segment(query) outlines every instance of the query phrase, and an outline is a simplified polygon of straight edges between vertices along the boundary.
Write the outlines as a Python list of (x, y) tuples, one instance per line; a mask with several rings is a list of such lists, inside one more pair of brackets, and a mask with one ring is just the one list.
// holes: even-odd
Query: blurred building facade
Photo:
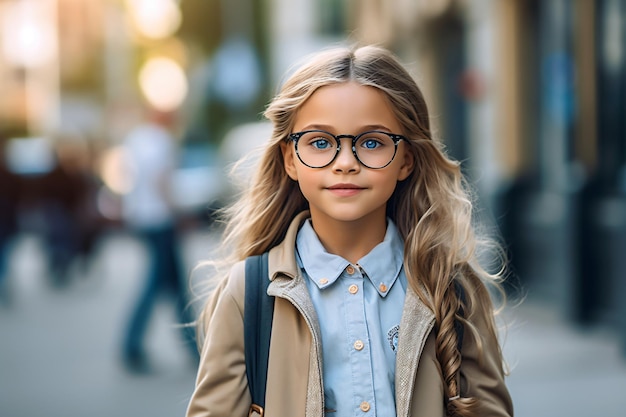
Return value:
[(626, 312), (622, 301), (626, 295), (626, 129), (624, 121), (626, 90), (626, 3), (618, 0), (578, 1), (556, 0), (504, 0), (446, 1), (401, 2), (369, 1), (373, 6), (357, 9), (356, 19), (364, 29), (383, 22), (384, 28), (363, 35), (363, 39), (389, 45), (418, 66), (417, 72), (433, 106), (434, 121), (451, 155), (464, 163), (465, 170), (477, 183), (479, 194), (503, 232), (519, 287), (528, 295), (549, 302), (566, 317), (581, 324), (604, 323), (619, 331), (626, 352)]
[[(626, 255), (626, 4), (621, 0), (359, 0), (107, 0), (0, 0), (0, 123), (5, 130), (14, 125), (12, 136), (49, 136), (62, 129), (80, 130), (89, 141), (102, 141), (102, 149), (116, 144), (140, 117), (139, 108), (146, 104), (177, 115), (177, 134), (183, 146), (218, 147), (227, 130), (238, 124), (256, 120), (285, 72), (299, 58), (328, 44), (358, 42), (383, 44), (398, 53), (419, 82), (429, 102), (434, 130), (476, 185), (483, 212), (502, 230), (520, 286), (528, 295), (551, 302), (564, 316), (579, 323), (605, 323), (616, 329), (626, 342)], [(147, 65), (157, 59), (161, 66)]]

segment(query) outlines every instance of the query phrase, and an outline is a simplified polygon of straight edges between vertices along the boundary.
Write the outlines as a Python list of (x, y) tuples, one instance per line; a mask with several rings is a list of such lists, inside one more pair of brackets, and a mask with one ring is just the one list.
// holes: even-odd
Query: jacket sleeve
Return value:
[(462, 348), (461, 378), (462, 396), (467, 397), (475, 397), (479, 399), (481, 406), (479, 414), (485, 417), (513, 417), (513, 404), (504, 380), (504, 372), (498, 339), (488, 329), (487, 323), (484, 317), (479, 318), (480, 314), (476, 314), (470, 319), (477, 329), (482, 345), (482, 355), (471, 331), (466, 328)]
[(244, 262), (234, 265), (228, 278), (221, 282), (214, 291), (205, 308), (207, 320), (205, 338), (201, 351), (199, 366), (195, 389), (191, 397), (187, 411), (187, 417), (247, 417), (251, 401), (246, 374), (243, 335), (244, 275)]

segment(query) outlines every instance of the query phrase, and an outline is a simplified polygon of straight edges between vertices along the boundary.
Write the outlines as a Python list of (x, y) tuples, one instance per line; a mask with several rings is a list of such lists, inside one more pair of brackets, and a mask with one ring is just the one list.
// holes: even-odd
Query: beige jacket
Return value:
[[(292, 222), (283, 242), (270, 251), (269, 260), (270, 283), (268, 293), (276, 297), (269, 359), (265, 415), (269, 417), (303, 417), (324, 416), (324, 393), (322, 379), (321, 341), (318, 320), (303, 277), (299, 272), (295, 258), (295, 241), (298, 229), (309, 214), (303, 212)], [(186, 412), (188, 417), (247, 417), (251, 399), (248, 389), (245, 367), (243, 331), (244, 289), (244, 262), (238, 262), (232, 269), (229, 277), (218, 285), (207, 304), (208, 322), (195, 389)], [(445, 413), (443, 383), (440, 368), (435, 355), (434, 314), (422, 303), (414, 292), (408, 287), (401, 321), (396, 364), (396, 402), (397, 416), (444, 417)], [(485, 336), (482, 341), (485, 355), (479, 359), (476, 344), (471, 337), (464, 337), (461, 373), (467, 388), (464, 396), (478, 396), (484, 405), (481, 416), (513, 416), (512, 402), (505, 384), (496, 340)], [(476, 322), (478, 329), (484, 328), (484, 323)]]

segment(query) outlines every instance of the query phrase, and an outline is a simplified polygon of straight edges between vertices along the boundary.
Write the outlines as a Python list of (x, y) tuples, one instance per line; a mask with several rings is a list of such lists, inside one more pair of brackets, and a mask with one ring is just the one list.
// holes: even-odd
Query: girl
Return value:
[(225, 244), (231, 254), (229, 274), (215, 289), (200, 318), (200, 329), (206, 331), (196, 385), (186, 416), (247, 416), (252, 405), (246, 378), (243, 340), (244, 258), (269, 251), (269, 294), (275, 298), (268, 370), (265, 414), (270, 417), (321, 416), (512, 416), (512, 404), (504, 380), (501, 351), (496, 336), (492, 304), (485, 282), (496, 283), (500, 277), (489, 273), (477, 263), (477, 240), (471, 227), (472, 207), (458, 164), (448, 159), (430, 133), (427, 107), (418, 86), (394, 56), (384, 49), (368, 46), (353, 50), (341, 48), (324, 51), (293, 73), (264, 113), (275, 128), (250, 186), (228, 212)]

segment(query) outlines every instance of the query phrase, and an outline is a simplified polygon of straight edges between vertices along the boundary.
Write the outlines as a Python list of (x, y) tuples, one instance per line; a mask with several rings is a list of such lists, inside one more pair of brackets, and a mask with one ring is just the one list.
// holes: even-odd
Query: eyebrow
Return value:
[[(310, 124), (303, 127), (301, 131), (312, 130), (322, 130), (327, 131), (331, 133), (335, 130), (333, 126), (329, 125), (317, 124)], [(365, 125), (356, 130), (360, 132), (364, 132), (374, 130), (380, 130), (388, 132), (393, 131), (387, 127), (383, 125), (377, 124), (373, 124), (371, 125)]]

